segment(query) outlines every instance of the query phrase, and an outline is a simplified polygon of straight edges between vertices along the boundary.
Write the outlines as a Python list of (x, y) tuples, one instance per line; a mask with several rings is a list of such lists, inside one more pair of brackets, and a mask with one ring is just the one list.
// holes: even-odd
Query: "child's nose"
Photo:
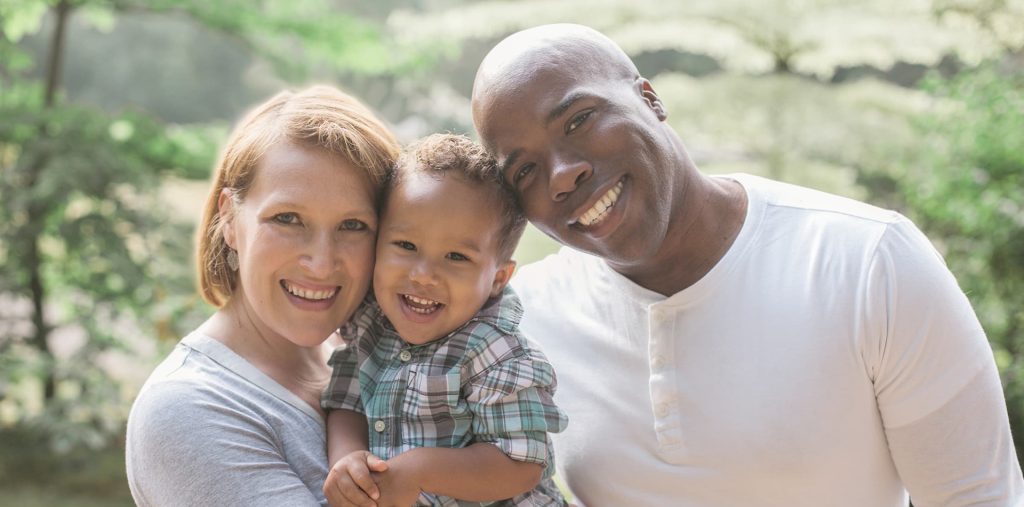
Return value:
[(421, 285), (434, 285), (437, 281), (434, 270), (430, 263), (424, 260), (422, 260), (413, 266), (409, 273), (410, 280)]

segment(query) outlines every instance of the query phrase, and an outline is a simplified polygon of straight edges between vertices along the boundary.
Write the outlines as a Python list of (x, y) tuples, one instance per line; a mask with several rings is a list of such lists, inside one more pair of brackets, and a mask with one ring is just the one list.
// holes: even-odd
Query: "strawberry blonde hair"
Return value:
[(223, 189), (229, 189), (236, 202), (243, 202), (255, 178), (256, 168), (263, 155), (273, 146), (283, 143), (291, 143), (338, 156), (365, 172), (379, 199), (380, 191), (400, 151), (400, 146), (390, 130), (365, 106), (353, 97), (333, 87), (316, 86), (297, 92), (286, 91), (276, 95), (247, 114), (233, 130), (214, 169), (212, 184), (198, 229), (197, 248), (198, 285), (203, 299), (217, 307), (224, 306), (237, 287), (238, 275), (227, 266), (228, 247), (222, 233), (224, 220), (219, 211), (219, 199)]

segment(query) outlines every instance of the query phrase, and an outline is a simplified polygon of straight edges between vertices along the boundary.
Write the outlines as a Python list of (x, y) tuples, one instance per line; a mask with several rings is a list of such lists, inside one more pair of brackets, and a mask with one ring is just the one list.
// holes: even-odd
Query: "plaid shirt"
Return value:
[(321, 401), (324, 409), (347, 409), (365, 413), (369, 426), (369, 451), (386, 460), (417, 447), (461, 448), (477, 442), (493, 442), (512, 459), (545, 465), (544, 478), (536, 488), (510, 500), (481, 504), (422, 493), (418, 505), (445, 506), (496, 505), (562, 506), (566, 503), (552, 480), (554, 456), (547, 433), (564, 431), (568, 419), (552, 400), (556, 384), (554, 369), (540, 351), (530, 348), (517, 328), (523, 312), (521, 302), (509, 286), (499, 297), (490, 299), (472, 319), (442, 339), (419, 345), (410, 345), (401, 339), (371, 296), (340, 331), (346, 344), (335, 351), (329, 361), (334, 373)]

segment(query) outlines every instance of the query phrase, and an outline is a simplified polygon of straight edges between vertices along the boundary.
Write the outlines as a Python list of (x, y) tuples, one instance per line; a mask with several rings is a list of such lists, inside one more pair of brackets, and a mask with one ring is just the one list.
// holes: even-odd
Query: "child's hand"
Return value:
[(348, 506), (367, 507), (376, 507), (374, 500), (379, 499), (380, 493), (376, 483), (371, 476), (371, 472), (383, 472), (388, 470), (388, 463), (367, 451), (355, 451), (345, 456), (334, 465), (329, 472), (324, 484), (323, 491), (332, 507), (344, 507)]
[(396, 467), (385, 473), (374, 473), (373, 475), (382, 493), (377, 501), (377, 507), (409, 507), (415, 504), (419, 497), (421, 491), (415, 479), (411, 477), (402, 467)]

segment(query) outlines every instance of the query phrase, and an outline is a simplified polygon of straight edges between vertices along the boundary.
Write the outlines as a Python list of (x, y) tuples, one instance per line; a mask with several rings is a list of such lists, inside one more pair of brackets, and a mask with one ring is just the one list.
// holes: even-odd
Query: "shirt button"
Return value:
[(386, 423), (382, 420), (377, 420), (374, 424), (374, 430), (379, 433), (384, 431), (386, 428)]
[(412, 353), (408, 350), (402, 350), (399, 354), (399, 359), (403, 362), (408, 362), (412, 357)]
[(652, 370), (656, 372), (662, 370), (665, 365), (665, 361), (662, 356), (658, 355), (654, 355), (651, 360), (651, 364)]
[(670, 411), (670, 407), (668, 403), (658, 403), (655, 409), (655, 413), (658, 418), (663, 418), (668, 416)]

